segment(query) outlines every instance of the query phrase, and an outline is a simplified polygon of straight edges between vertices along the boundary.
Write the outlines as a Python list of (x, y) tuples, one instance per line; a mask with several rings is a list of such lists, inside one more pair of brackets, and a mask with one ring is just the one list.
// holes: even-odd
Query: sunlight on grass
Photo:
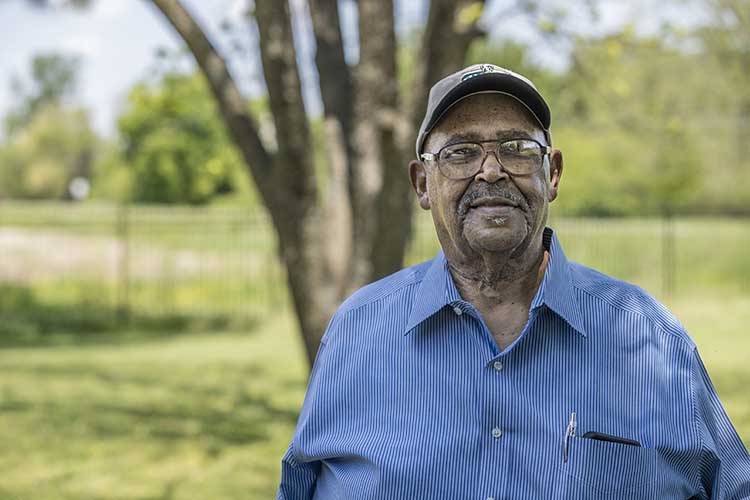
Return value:
[(747, 334), (747, 326), (750, 322), (750, 296), (720, 298), (707, 296), (703, 297), (694, 296), (673, 301), (670, 305), (675, 313), (698, 346), (701, 357), (723, 404), (730, 418), (746, 447), (750, 450), (750, 366), (747, 361), (750, 354), (750, 338)]
[(262, 329), (250, 334), (229, 332), (196, 334), (154, 341), (142, 341), (128, 345), (0, 350), (0, 364), (4, 375), (0, 381), (0, 442), (6, 453), (0, 454), (0, 497), (20, 498), (31, 493), (34, 498), (270, 498), (279, 474), (279, 462), (295, 423), (306, 380), (306, 365), (289, 316), (269, 316)]
[[(5, 452), (0, 455), (0, 498), (69, 499), (104, 499), (273, 498), (278, 481), (281, 458), (291, 437), (306, 385), (306, 364), (291, 315), (270, 311), (254, 332), (202, 332), (152, 340), (134, 334), (132, 343), (7, 349), (0, 351), (0, 443)], [(747, 445), (750, 434), (750, 411), (747, 404), (750, 373), (745, 361), (750, 344), (743, 327), (750, 321), (750, 297), (719, 298), (695, 297), (669, 303), (696, 341), (730, 417)]]

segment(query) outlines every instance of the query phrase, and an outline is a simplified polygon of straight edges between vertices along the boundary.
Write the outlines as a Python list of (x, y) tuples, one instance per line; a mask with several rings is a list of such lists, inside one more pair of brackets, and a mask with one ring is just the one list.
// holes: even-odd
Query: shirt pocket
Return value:
[(650, 499), (653, 495), (648, 486), (655, 481), (658, 461), (656, 450), (642, 447), (578, 437), (571, 437), (569, 443), (568, 460), (558, 465), (562, 473), (559, 484), (561, 493), (557, 498), (579, 500), (609, 498)]

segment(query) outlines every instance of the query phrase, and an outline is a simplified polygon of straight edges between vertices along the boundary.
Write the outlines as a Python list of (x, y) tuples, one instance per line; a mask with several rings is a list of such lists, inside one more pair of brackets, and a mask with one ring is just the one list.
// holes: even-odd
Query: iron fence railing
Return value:
[[(131, 313), (150, 315), (198, 314), (248, 317), (288, 306), (285, 272), (277, 257), (275, 236), (264, 211), (239, 207), (111, 206), (107, 205), (3, 202), (0, 209), (0, 290), (26, 290), (25, 299), (48, 303), (74, 304), (111, 311), (118, 321), (127, 321)], [(724, 293), (750, 294), (750, 218), (676, 218), (606, 219), (565, 217), (553, 213), (549, 225), (556, 229), (568, 258), (641, 286), (662, 299), (681, 294)], [(405, 265), (432, 258), (439, 249), (429, 213), (419, 211)], [(0, 298), (0, 306), (7, 309), (15, 306)]]

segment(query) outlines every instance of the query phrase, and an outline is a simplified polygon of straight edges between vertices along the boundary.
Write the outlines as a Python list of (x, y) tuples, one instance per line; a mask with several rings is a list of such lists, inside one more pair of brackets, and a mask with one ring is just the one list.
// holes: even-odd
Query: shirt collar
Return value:
[(587, 336), (584, 326), (583, 316), (577, 294), (574, 289), (571, 266), (565, 255), (555, 232), (547, 226), (544, 231), (544, 244), (550, 255), (546, 270), (541, 284), (532, 302), (531, 309), (545, 305), (563, 319), (576, 331), (583, 336)]
[[(543, 279), (531, 304), (531, 309), (535, 309), (544, 305), (561, 317), (577, 332), (585, 337), (581, 310), (573, 286), (570, 265), (552, 228), (546, 227), (543, 236), (543, 242), (550, 255)], [(410, 333), (415, 327), (447, 305), (462, 300), (448, 269), (448, 263), (441, 249), (428, 268), (421, 282), (406, 326), (405, 335)]]
[(437, 312), (453, 300), (448, 298), (447, 292), (449, 288), (446, 285), (448, 281), (452, 281), (447, 265), (447, 261), (441, 248), (433, 260), (421, 282), (412, 308), (407, 323), (405, 334), (409, 333), (419, 324)]

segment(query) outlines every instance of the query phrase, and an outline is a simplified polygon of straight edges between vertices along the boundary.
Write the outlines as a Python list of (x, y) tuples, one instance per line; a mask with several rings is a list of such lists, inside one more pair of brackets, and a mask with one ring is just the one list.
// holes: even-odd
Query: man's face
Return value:
[[(467, 179), (453, 180), (444, 176), (435, 165), (428, 166), (414, 160), (410, 165), (410, 174), (422, 208), (431, 210), (440, 243), (449, 260), (456, 262), (496, 253), (514, 256), (523, 253), (537, 237), (540, 241), (548, 213), (548, 204), (555, 199), (562, 168), (562, 154), (555, 150), (535, 173), (524, 175), (511, 175), (503, 168), (494, 154), (488, 154), (479, 172)], [(485, 93), (470, 96), (460, 101), (451, 108), (427, 137), (422, 152), (438, 153), (443, 146), (467, 140), (477, 142), (492, 140), (533, 139), (543, 145), (547, 145), (543, 131), (529, 111), (514, 98), (498, 93)], [(489, 150), (494, 146), (487, 144)]]

